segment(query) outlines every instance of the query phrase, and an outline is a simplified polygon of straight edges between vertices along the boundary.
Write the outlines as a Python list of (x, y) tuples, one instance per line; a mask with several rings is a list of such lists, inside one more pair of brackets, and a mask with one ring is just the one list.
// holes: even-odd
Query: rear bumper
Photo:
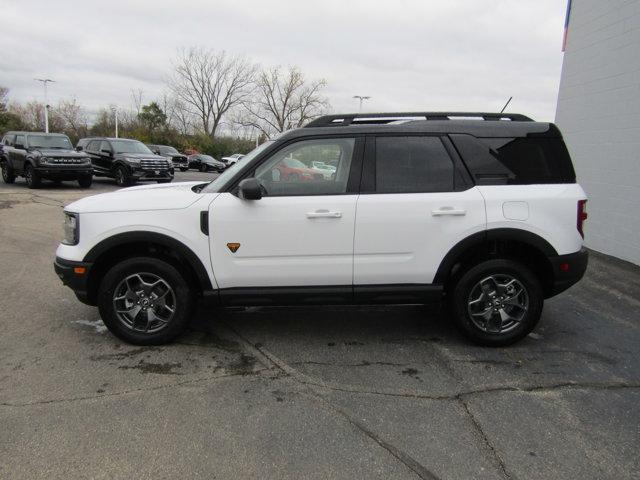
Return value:
[(72, 289), (79, 300), (84, 303), (90, 305), (94, 304), (89, 300), (88, 289), (88, 277), (93, 263), (85, 262), (72, 261), (56, 257), (54, 264), (54, 269), (59, 278), (61, 279), (62, 283)]
[(578, 282), (583, 277), (588, 265), (588, 252), (586, 248), (582, 248), (580, 251), (572, 254), (555, 256), (549, 258), (553, 271), (553, 284), (548, 298), (554, 296), (566, 290)]

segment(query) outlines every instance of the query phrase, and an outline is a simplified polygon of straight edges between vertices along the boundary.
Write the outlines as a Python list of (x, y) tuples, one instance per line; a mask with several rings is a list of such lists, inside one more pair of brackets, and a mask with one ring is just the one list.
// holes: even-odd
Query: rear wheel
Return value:
[(115, 172), (115, 176), (116, 184), (121, 187), (125, 187), (132, 184), (132, 180), (127, 169), (123, 166), (118, 166)]
[(12, 168), (8, 163), (7, 161), (2, 161), (0, 165), (0, 167), (2, 171), (2, 176), (3, 180), (6, 184), (10, 184), (14, 183), (16, 177), (14, 172)]
[(199, 170), (202, 172), (206, 172), (207, 170), (207, 166), (205, 165), (207, 164), (201, 163), (199, 167)]
[(41, 183), (41, 178), (38, 172), (34, 168), (31, 164), (28, 164), (25, 169), (25, 174), (24, 174), (27, 186), (32, 189), (40, 188)]
[(180, 170), (181, 172), (185, 172), (189, 169), (186, 167), (181, 167)]
[(157, 180), (157, 183), (162, 184), (167, 183), (171, 183), (172, 181), (172, 179), (164, 179), (160, 180)]
[(140, 345), (158, 345), (170, 342), (184, 331), (193, 312), (195, 301), (194, 295), (182, 273), (169, 263), (152, 257), (139, 257), (122, 261), (110, 269), (101, 282), (98, 293), (98, 305), (101, 316), (105, 324), (114, 335), (129, 343)]
[(524, 264), (504, 259), (495, 259), (485, 261), (471, 268), (460, 277), (449, 293), (453, 320), (463, 334), (476, 343), (487, 346), (504, 346), (514, 343), (529, 334), (535, 327), (540, 319), (543, 306), (543, 292), (538, 278)]

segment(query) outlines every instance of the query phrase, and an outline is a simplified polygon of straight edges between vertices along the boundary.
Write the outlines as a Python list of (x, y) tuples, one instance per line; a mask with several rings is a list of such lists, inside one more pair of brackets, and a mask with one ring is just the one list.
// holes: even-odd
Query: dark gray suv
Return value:
[(55, 181), (76, 180), (82, 188), (89, 188), (92, 183), (92, 167), (90, 158), (87, 154), (74, 151), (70, 140), (66, 135), (53, 133), (14, 131), (4, 134), (0, 151), (0, 166), (2, 170), (2, 176), (5, 183), (13, 183), (18, 176), (24, 177), (29, 188), (39, 188), (43, 179)]

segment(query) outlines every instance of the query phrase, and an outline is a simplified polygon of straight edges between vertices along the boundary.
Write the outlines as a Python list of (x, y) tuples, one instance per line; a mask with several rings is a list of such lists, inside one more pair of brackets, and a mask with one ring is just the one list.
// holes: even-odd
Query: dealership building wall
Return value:
[(589, 199), (587, 209), (589, 217), (585, 226), (586, 246), (596, 250), (640, 265), (640, 0), (572, 0), (556, 116), (556, 121), (562, 132), (573, 159), (579, 182), (587, 192)]

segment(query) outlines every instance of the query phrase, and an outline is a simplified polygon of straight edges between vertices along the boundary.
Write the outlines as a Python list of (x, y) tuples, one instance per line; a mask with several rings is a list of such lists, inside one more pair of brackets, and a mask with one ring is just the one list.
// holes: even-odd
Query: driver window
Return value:
[(297, 142), (278, 151), (264, 163), (256, 169), (255, 176), (263, 187), (263, 196), (322, 195), (345, 194), (352, 160), (355, 142), (355, 138), (335, 138), (333, 139), (316, 139)]

